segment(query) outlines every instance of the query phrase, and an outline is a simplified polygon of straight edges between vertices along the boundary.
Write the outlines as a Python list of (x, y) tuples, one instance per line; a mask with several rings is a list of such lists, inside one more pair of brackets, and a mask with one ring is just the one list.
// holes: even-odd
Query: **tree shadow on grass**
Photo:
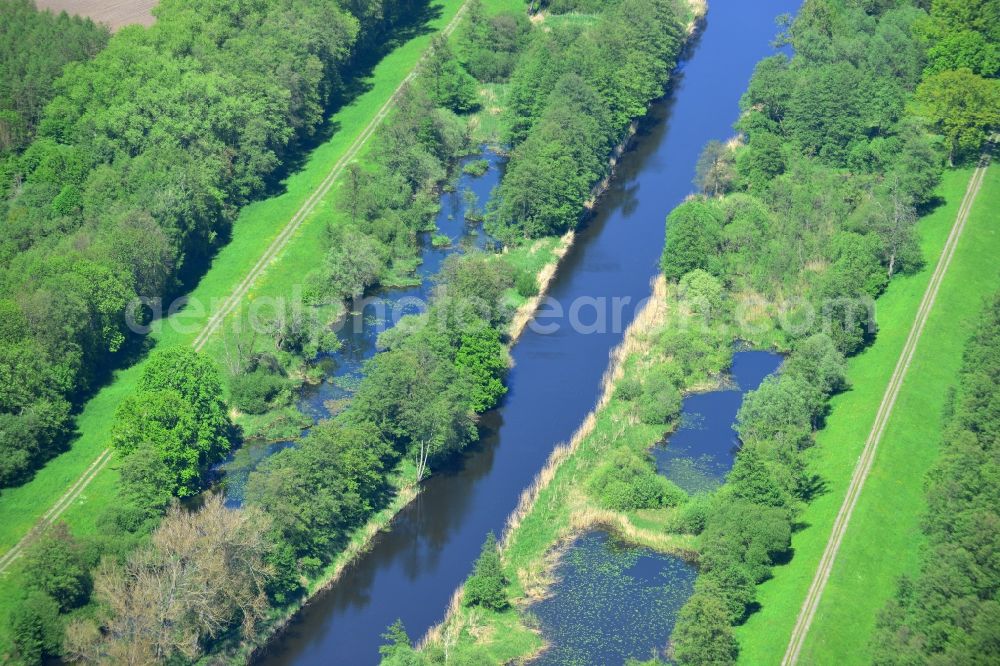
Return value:
[(827, 481), (818, 474), (811, 474), (803, 482), (800, 491), (800, 496), (803, 501), (808, 503), (825, 494), (829, 491), (829, 485)]
[[(287, 192), (287, 179), (303, 169), (316, 148), (330, 140), (341, 128), (340, 124), (332, 119), (334, 115), (374, 87), (373, 79), (375, 68), (391, 52), (414, 38), (435, 32), (430, 23), (443, 15), (443, 7), (428, 0), (418, 0), (392, 16), (382, 19), (379, 28), (359, 37), (352, 54), (342, 68), (342, 77), (329, 99), (324, 110), (324, 120), (311, 134), (300, 137), (280, 156), (281, 162), (273, 172), (264, 178), (264, 187), (261, 193), (246, 204), (282, 195)], [(228, 224), (218, 230), (218, 238), (212, 251), (198, 257), (190, 256), (186, 258), (187, 264), (178, 276), (179, 286), (174, 295), (190, 292), (204, 276), (211, 266), (219, 251), (232, 240), (232, 225)]]

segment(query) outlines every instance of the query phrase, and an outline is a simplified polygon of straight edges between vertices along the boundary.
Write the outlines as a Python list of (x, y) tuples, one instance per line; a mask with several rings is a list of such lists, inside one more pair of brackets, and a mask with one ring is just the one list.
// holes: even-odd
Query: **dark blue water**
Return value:
[(626, 299), (619, 326), (587, 333), (566, 325), (545, 333), (529, 328), (512, 351), (514, 365), (508, 377), (509, 392), (499, 409), (484, 416), (481, 442), (450, 469), (436, 470), (417, 500), (398, 516), (391, 530), (377, 536), (370, 551), (349, 567), (338, 584), (309, 604), (261, 660), (275, 664), (367, 664), (377, 662), (382, 632), (398, 618), (415, 638), (441, 620), (452, 593), (468, 574), (488, 530), (500, 531), (524, 487), (529, 484), (557, 443), (567, 440), (595, 403), (610, 351), (622, 340), (622, 332), (649, 291), (663, 243), (665, 215), (689, 193), (698, 155), (706, 141), (727, 137), (738, 114), (738, 100), (758, 60), (774, 52), (770, 44), (776, 33), (775, 16), (796, 9), (798, 0), (713, 0), (702, 38), (677, 72), (670, 95), (652, 107), (631, 149), (621, 160), (616, 178), (554, 278), (549, 294), (567, 309), (581, 298), (609, 307), (613, 299)]
[(757, 388), (764, 379), (778, 369), (783, 359), (781, 355), (764, 351), (739, 351), (734, 354), (731, 371), (732, 384), (728, 389), (690, 395), (683, 400), (681, 426), (652, 450), (658, 471), (690, 493), (707, 491), (721, 484), (732, 465), (739, 443), (735, 428), (735, 419), (746, 392)]
[[(466, 190), (475, 193), (476, 210), (482, 210), (492, 191), (501, 178), (504, 158), (484, 147), (479, 154), (462, 159), (459, 168), (476, 160), (486, 160), (489, 166), (483, 175), (477, 177), (460, 170), (450, 190), (442, 194), (433, 232), (424, 232), (419, 239), (419, 264), (414, 274), (414, 285), (410, 287), (375, 290), (359, 302), (349, 304), (349, 313), (335, 326), (340, 347), (334, 352), (321, 354), (314, 361), (324, 370), (324, 380), (321, 384), (303, 386), (297, 406), (301, 412), (316, 421), (327, 418), (349, 398), (361, 377), (364, 363), (378, 351), (377, 339), (380, 334), (395, 325), (403, 315), (422, 313), (431, 295), (434, 275), (438, 274), (442, 263), (449, 255), (474, 249), (494, 251), (495, 241), (482, 231), (481, 226), (466, 220)], [(295, 445), (297, 440), (271, 442), (250, 442), (233, 452), (218, 468), (224, 475), (227, 506), (241, 506), (247, 479), (263, 460), (281, 450)], [(449, 244), (434, 246), (431, 235), (449, 238)]]
[(600, 666), (623, 663), (629, 657), (648, 659), (654, 653), (662, 657), (680, 609), (692, 594), (697, 571), (696, 567), (680, 558), (624, 545), (603, 531), (592, 531), (578, 537), (556, 568), (555, 574), (560, 581), (553, 586), (552, 596), (532, 606), (530, 610), (539, 620), (548, 647), (532, 664), (538, 666)]

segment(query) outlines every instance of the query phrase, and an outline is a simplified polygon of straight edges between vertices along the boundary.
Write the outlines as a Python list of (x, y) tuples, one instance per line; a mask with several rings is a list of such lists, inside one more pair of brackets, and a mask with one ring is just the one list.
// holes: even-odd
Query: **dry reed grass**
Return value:
[(692, 13), (692, 18), (686, 27), (687, 35), (693, 35), (697, 30), (699, 25), (707, 13), (708, 9), (708, 5), (707, 0), (687, 0)]
[(690, 539), (684, 536), (665, 532), (660, 532), (636, 526), (625, 514), (589, 505), (571, 514), (571, 524), (574, 534), (582, 533), (598, 527), (609, 531), (628, 542), (660, 552), (678, 555), (690, 560), (697, 559)]
[(815, 258), (806, 262), (804, 267), (806, 271), (817, 273), (821, 273), (825, 272), (829, 265), (829, 262), (823, 258)]
[(610, 354), (610, 362), (601, 382), (601, 394), (593, 410), (589, 412), (571, 438), (569, 443), (556, 446), (545, 465), (532, 482), (522, 493), (517, 506), (507, 520), (500, 542), (501, 552), (506, 548), (512, 535), (531, 511), (541, 491), (549, 485), (562, 463), (576, 451), (582, 441), (593, 432), (597, 422), (597, 415), (610, 401), (615, 385), (624, 374), (624, 360), (630, 355), (645, 351), (650, 344), (648, 333), (662, 326), (667, 310), (666, 303), (667, 286), (665, 280), (661, 274), (652, 283), (653, 294), (629, 326), (622, 341)]

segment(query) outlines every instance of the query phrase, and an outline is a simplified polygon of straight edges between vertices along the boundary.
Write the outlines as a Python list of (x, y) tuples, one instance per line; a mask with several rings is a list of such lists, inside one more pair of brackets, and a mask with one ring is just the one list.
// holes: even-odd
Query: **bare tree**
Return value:
[(245, 637), (252, 635), (268, 608), (265, 586), (273, 573), (266, 561), (271, 545), (266, 536), (270, 519), (257, 508), (227, 510), (220, 495), (214, 495), (195, 513), (173, 506), (153, 536), (151, 544), (132, 553), (123, 566), (110, 558), (103, 561), (95, 577), (95, 596), (107, 610), (99, 627), (89, 620), (75, 621), (67, 631), (66, 653), (75, 660), (91, 663), (149, 664), (177, 657), (193, 661), (201, 656), (203, 639), (217, 636), (239, 622)]
[(735, 164), (732, 150), (724, 144), (716, 140), (707, 143), (700, 156), (696, 166), (696, 173), (695, 184), (703, 193), (713, 196), (718, 196), (728, 191), (735, 177)]
[(911, 197), (903, 191), (897, 177), (888, 183), (886, 201), (879, 203), (873, 221), (874, 230), (882, 242), (884, 259), (887, 265), (888, 276), (892, 278), (901, 256), (914, 249), (916, 244), (915, 227), (918, 217)]

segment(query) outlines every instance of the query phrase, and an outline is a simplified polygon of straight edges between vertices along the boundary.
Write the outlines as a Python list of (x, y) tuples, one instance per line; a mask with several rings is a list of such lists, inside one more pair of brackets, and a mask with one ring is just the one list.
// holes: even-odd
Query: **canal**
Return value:
[[(691, 183), (697, 158), (705, 142), (730, 136), (740, 97), (758, 60), (772, 53), (776, 15), (796, 10), (798, 0), (711, 0), (707, 23), (675, 74), (669, 95), (652, 106), (631, 147), (619, 163), (615, 179), (561, 265), (548, 294), (570, 314), (575, 303), (581, 324), (592, 324), (600, 310), (609, 326), (570, 326), (567, 319), (544, 318), (545, 327), (529, 327), (512, 351), (514, 365), (508, 377), (509, 392), (499, 408), (483, 417), (481, 441), (447, 469), (437, 469), (419, 497), (398, 516), (390, 530), (377, 536), (370, 550), (349, 567), (336, 585), (309, 604), (260, 660), (268, 664), (376, 664), (383, 631), (398, 618), (416, 638), (441, 619), (454, 590), (469, 573), (487, 531), (501, 531), (506, 518), (555, 445), (567, 440), (596, 402), (609, 356), (649, 289), (663, 244), (665, 215), (693, 189)], [(613, 325), (612, 309), (621, 311), (620, 325)]]

